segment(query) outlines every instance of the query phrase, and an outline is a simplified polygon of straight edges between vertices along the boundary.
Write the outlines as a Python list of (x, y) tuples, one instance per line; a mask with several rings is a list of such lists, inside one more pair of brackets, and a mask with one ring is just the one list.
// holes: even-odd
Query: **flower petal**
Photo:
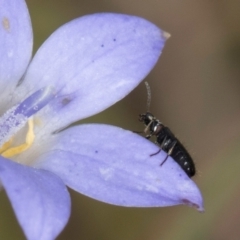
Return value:
[(68, 129), (58, 134), (58, 139), (54, 148), (37, 160), (37, 167), (49, 170), (60, 176), (67, 185), (77, 191), (88, 196), (107, 203), (124, 206), (145, 207), (167, 206), (181, 204), (187, 204), (196, 207), (199, 211), (203, 210), (203, 202), (201, 194), (194, 182), (190, 179), (176, 162), (170, 157), (161, 167), (160, 165), (167, 155), (162, 151), (155, 156), (149, 156), (158, 151), (158, 147), (154, 144), (142, 137), (134, 133), (113, 126), (98, 124), (87, 124)]
[(1, 95), (2, 98), (9, 97), (9, 94), (16, 85), (22, 76), (25, 71), (31, 57), (33, 39), (32, 34), (32, 30), (30, 18), (26, 4), (24, 0), (0, 0), (0, 47), (0, 86), (1, 92), (4, 96)]
[(51, 124), (53, 129), (60, 128), (78, 120), (100, 112), (124, 97), (137, 86), (140, 82), (150, 71), (158, 60), (168, 35), (151, 23), (141, 18), (121, 14), (104, 13), (100, 14), (95, 14), (76, 19), (64, 25), (52, 34), (39, 50), (30, 65), (22, 85), (19, 90), (23, 94), (25, 94), (50, 85), (55, 87), (58, 94), (57, 98), (53, 101), (50, 107), (43, 110), (46, 120), (46, 124)]
[(70, 199), (69, 194), (65, 186), (61, 180), (53, 174), (47, 171), (31, 168), (8, 160), (0, 157), (0, 179), (5, 189), (10, 200), (18, 220), (26, 236), (30, 240), (53, 240), (60, 232), (66, 224), (68, 220), (70, 212)]

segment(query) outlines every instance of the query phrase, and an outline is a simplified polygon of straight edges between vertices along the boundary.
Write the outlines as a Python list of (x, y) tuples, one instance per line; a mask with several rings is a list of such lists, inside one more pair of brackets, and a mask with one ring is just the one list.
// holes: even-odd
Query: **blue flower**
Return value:
[(33, 38), (29, 14), (24, 0), (0, 0), (0, 87), (1, 91), (0, 114), (0, 184), (7, 194), (20, 224), (27, 238), (31, 240), (54, 240), (67, 223), (70, 213), (70, 198), (66, 186), (95, 199), (111, 204), (136, 207), (154, 207), (187, 204), (203, 209), (201, 193), (195, 184), (171, 157), (161, 168), (159, 165), (167, 154), (162, 151), (154, 157), (149, 156), (158, 150), (157, 146), (137, 134), (112, 126), (101, 124), (84, 124), (66, 129), (72, 123), (100, 112), (122, 99), (140, 83), (150, 71), (158, 60), (168, 35), (151, 23), (138, 17), (120, 14), (104, 13), (89, 15), (74, 20), (62, 26), (49, 37), (31, 60)]

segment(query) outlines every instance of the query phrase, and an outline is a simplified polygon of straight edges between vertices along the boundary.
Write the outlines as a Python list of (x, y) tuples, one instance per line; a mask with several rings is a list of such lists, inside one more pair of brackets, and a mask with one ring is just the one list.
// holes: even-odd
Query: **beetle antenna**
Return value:
[(151, 91), (150, 86), (147, 81), (145, 83), (147, 91), (147, 112), (148, 112), (150, 108), (151, 98)]

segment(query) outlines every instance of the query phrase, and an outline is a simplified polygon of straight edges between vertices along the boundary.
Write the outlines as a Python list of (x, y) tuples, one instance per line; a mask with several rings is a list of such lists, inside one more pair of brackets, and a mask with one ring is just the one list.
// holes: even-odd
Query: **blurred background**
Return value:
[[(68, 224), (57, 240), (76, 240), (80, 239), (89, 240), (183, 240), (211, 240), (240, 239), (240, 104), (240, 1), (234, 0), (204, 0), (200, 1), (182, 0), (97, 0), (27, 0), (34, 31), (34, 52), (56, 28), (77, 17), (87, 14), (98, 12), (116, 12), (141, 16), (151, 21), (172, 35), (168, 41), (161, 57), (154, 69), (146, 79), (150, 84), (152, 92), (151, 112), (173, 131), (184, 144), (194, 158), (198, 173), (193, 179), (198, 185), (202, 192), (205, 202), (205, 213), (198, 213), (195, 209), (184, 206), (179, 206), (164, 208), (140, 209), (118, 207), (105, 204), (71, 191), (72, 201), (72, 214)], [(86, 120), (82, 122), (93, 122), (106, 123), (132, 130), (142, 130), (143, 126), (138, 120), (138, 114), (146, 111), (147, 93), (143, 82), (130, 94), (120, 102), (100, 114)], [(6, 195), (3, 191), (0, 195), (0, 210), (1, 214), (0, 223), (0, 239), (6, 240), (11, 239), (24, 240), (24, 236), (16, 220)]]

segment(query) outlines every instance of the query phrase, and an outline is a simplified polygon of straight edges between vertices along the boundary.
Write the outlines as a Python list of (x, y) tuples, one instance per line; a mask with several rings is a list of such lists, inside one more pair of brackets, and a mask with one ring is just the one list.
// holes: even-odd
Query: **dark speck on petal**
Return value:
[(70, 103), (72, 99), (68, 98), (69, 97), (64, 97), (61, 102), (63, 106), (64, 104), (64, 106)]
[(16, 188), (15, 191), (16, 193), (20, 193), (22, 191), (18, 188)]

